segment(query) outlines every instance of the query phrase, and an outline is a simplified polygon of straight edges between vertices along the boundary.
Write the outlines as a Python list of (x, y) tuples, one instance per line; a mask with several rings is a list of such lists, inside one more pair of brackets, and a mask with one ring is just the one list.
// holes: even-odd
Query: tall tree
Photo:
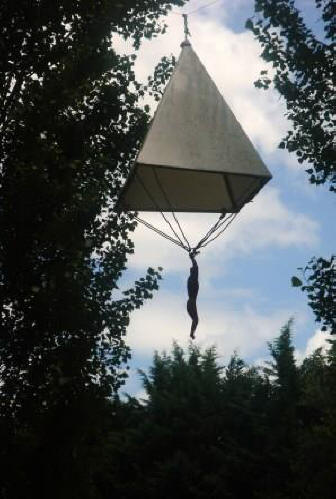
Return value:
[(307, 26), (294, 0), (255, 0), (256, 20), (248, 19), (247, 26), (254, 34), (263, 48), (262, 56), (265, 61), (271, 63), (274, 70), (273, 76), (269, 76), (268, 71), (263, 71), (260, 78), (255, 84), (259, 88), (268, 89), (272, 84), (284, 99), (287, 109), (286, 115), (293, 127), (279, 145), (280, 148), (286, 148), (290, 152), (295, 152), (300, 163), (309, 163), (311, 167), (306, 169), (311, 182), (317, 184), (328, 182), (332, 191), (336, 191), (335, 150), (333, 146), (335, 121), (334, 112), (336, 101), (334, 92), (335, 76), (333, 45), (335, 34), (335, 13), (333, 0), (315, 0), (316, 8), (322, 10), (321, 14), (324, 32), (321, 38), (317, 37), (312, 29)]
[(295, 485), (294, 496), (301, 496), (309, 499), (316, 497), (333, 497), (336, 483), (335, 476), (336, 448), (336, 426), (335, 355), (335, 343), (333, 339), (331, 347), (327, 353), (320, 348), (304, 360), (300, 368), (300, 373), (302, 392), (299, 400), (298, 415), (299, 422), (298, 433), (298, 445), (294, 451), (292, 459), (295, 476)]
[(294, 348), (292, 342), (292, 338), (291, 329), (292, 321), (289, 321), (282, 329), (279, 337), (269, 344), (269, 348), (272, 359), (268, 367), (263, 370), (268, 377), (270, 385), (270, 398), (268, 410), (269, 426), (273, 430), (270, 439), (270, 454), (269, 454), (272, 472), (271, 477), (273, 482), (272, 487), (281, 487), (285, 492), (285, 497), (289, 497), (294, 478), (291, 456), (297, 442), (297, 407), (300, 390), (299, 375), (294, 356)]
[(266, 368), (265, 371), (269, 376), (273, 377), (273, 384), (275, 391), (276, 398), (283, 407), (287, 406), (293, 406), (292, 402), (297, 399), (298, 387), (298, 374), (294, 354), (294, 347), (292, 343), (292, 333), (291, 335), (292, 320), (290, 320), (282, 329), (279, 337), (269, 344), (269, 348), (273, 361), (270, 362), (270, 368)]
[[(10, 463), (4, 454), (11, 435), (15, 446), (20, 439), (32, 439), (37, 448), (42, 449), (49, 458), (49, 472), (60, 477), (40, 493), (45, 497), (82, 497), (84, 483), (79, 487), (80, 479), (72, 481), (78, 488), (71, 490), (67, 477), (69, 470), (75, 469), (82, 442), (89, 437), (95, 422), (88, 405), (99, 407), (103, 398), (111, 395), (124, 380), (119, 364), (128, 358), (129, 352), (123, 339), (131, 312), (142, 304), (158, 286), (159, 273), (152, 269), (123, 294), (116, 295), (119, 278), (125, 268), (127, 257), (133, 250), (130, 233), (135, 227), (133, 216), (114, 213), (113, 203), (146, 130), (149, 116), (142, 108), (141, 100), (144, 90), (136, 81), (133, 69), (135, 54), (127, 57), (118, 54), (114, 45), (117, 34), (128, 38), (137, 50), (143, 37), (150, 38), (166, 29), (159, 19), (174, 5), (182, 5), (184, 0), (123, 0), (117, 3), (111, 0), (81, 1), (24, 0), (19, 2), (5, 1), (1, 7), (0, 82), (1, 91), (0, 142), (0, 292), (1, 304), (0, 365), (0, 412), (3, 434), (1, 468), (9, 470)], [(64, 467), (55, 466), (63, 451)], [(53, 432), (54, 447), (48, 442)], [(11, 495), (5, 485), (3, 494)]]
[[(117, 33), (131, 39), (137, 49), (143, 36), (150, 37), (165, 29), (158, 21), (159, 16), (167, 12), (170, 4), (182, 4), (178, 0), (171, 2), (104, 2), (57, 2), (43, 1), (6, 2), (1, 10), (2, 54), (0, 59), (2, 84), (1, 159), (1, 297), (2, 329), (0, 348), (2, 363), (2, 392), (11, 398), (10, 411), (19, 408), (25, 395), (42, 401), (50, 392), (48, 385), (57, 379), (55, 386), (73, 385), (74, 391), (77, 377), (89, 384), (98, 373), (100, 381), (113, 381), (114, 362), (128, 355), (122, 340), (132, 310), (143, 302), (157, 286), (158, 273), (152, 270), (120, 299), (112, 300), (118, 279), (125, 267), (127, 255), (134, 250), (128, 234), (136, 227), (132, 216), (115, 214), (112, 203), (145, 131), (148, 118), (139, 101), (143, 92), (135, 79), (133, 68), (134, 55), (127, 57), (116, 54), (113, 43)], [(102, 356), (108, 364), (108, 370), (104, 370)]]
[(177, 497), (195, 498), (250, 497), (258, 499), (273, 499), (333, 497), (335, 485), (334, 471), (336, 426), (335, 421), (335, 340), (327, 353), (319, 349), (297, 366), (295, 362), (289, 322), (282, 330), (279, 336), (270, 344), (271, 366), (263, 376), (234, 354), (226, 367), (219, 365), (215, 348), (203, 352), (193, 344), (187, 352), (175, 344), (169, 353), (156, 354), (148, 374), (142, 373), (147, 398), (141, 402), (131, 397), (113, 408), (114, 425), (105, 434), (106, 445), (100, 455), (100, 464), (95, 479), (102, 497), (107, 499), (113, 495), (131, 499), (141, 497)]
[[(263, 416), (266, 398), (260, 397), (264, 381), (255, 369), (249, 367), (235, 354), (226, 368), (218, 364), (215, 347), (202, 352), (193, 344), (187, 352), (175, 344), (169, 354), (156, 354), (148, 374), (142, 373), (147, 399), (143, 401), (143, 407), (134, 408), (134, 399), (130, 400), (130, 411), (138, 410), (138, 416), (119, 438), (115, 433), (109, 437), (119, 439), (118, 452), (110, 454), (110, 467), (111, 473), (106, 490), (122, 497), (134, 498), (139, 496), (168, 498), (176, 496), (189, 498), (224, 497), (242, 497), (248, 494), (252, 497), (271, 497), (261, 494), (264, 488), (265, 467), (268, 462), (265, 452), (265, 430)], [(129, 487), (125, 485), (124, 476), (130, 477)], [(241, 469), (244, 469), (244, 480), (241, 480)]]

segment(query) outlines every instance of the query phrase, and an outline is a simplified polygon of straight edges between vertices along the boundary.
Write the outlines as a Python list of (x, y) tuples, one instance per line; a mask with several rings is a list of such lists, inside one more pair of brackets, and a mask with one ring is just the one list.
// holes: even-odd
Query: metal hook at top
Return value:
[(188, 21), (188, 15), (186, 14), (182, 14), (184, 21), (184, 29), (185, 39), (183, 43), (181, 44), (182, 48), (184, 46), (190, 45), (190, 43), (188, 37), (189, 36), (191, 36), (191, 34), (189, 30)]

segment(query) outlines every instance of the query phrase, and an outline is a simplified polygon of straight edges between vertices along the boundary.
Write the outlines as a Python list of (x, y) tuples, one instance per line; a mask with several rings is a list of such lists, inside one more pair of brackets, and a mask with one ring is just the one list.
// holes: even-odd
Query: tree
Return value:
[[(116, 53), (114, 41), (117, 34), (129, 39), (137, 50), (142, 38), (155, 36), (165, 29), (159, 18), (174, 5), (182, 5), (184, 0), (158, 1), (144, 0), (60, 2), (49, 0), (24, 0), (20, 2), (5, 1), (0, 14), (1, 36), (0, 75), (1, 91), (0, 144), (0, 211), (1, 243), (0, 292), (1, 304), (0, 367), (1, 380), (0, 409), (2, 436), (1, 469), (15, 463), (14, 450), (21, 440), (34, 442), (26, 448), (47, 449), (53, 431), (55, 447), (49, 448), (49, 472), (54, 474), (54, 483), (46, 482), (43, 497), (82, 497), (75, 474), (71, 490), (66, 470), (75, 469), (76, 454), (95, 426), (87, 405), (97, 406), (96, 419), (103, 417), (97, 408), (104, 406), (103, 398), (113, 395), (124, 379), (121, 363), (129, 358), (129, 351), (123, 339), (131, 312), (149, 298), (158, 286), (159, 272), (151, 268), (124, 293), (117, 295), (119, 280), (133, 247), (130, 235), (136, 224), (132, 215), (118, 214), (113, 210), (113, 203), (146, 130), (150, 115), (142, 109), (141, 98), (145, 91), (135, 79), (133, 68), (135, 55), (125, 57)], [(54, 431), (57, 426), (70, 439), (62, 446)], [(64, 473), (57, 477), (56, 465), (63, 448)], [(7, 482), (3, 494), (11, 495)], [(14, 456), (12, 463), (7, 459), (9, 451)], [(77, 423), (83, 417), (83, 426)]]
[[(112, 495), (133, 498), (140, 496), (169, 498), (174, 496), (198, 498), (215, 497), (242, 497), (248, 494), (252, 497), (273, 497), (266, 492), (263, 496), (265, 472), (269, 459), (265, 452), (267, 437), (263, 412), (268, 391), (262, 389), (264, 381), (254, 368), (250, 368), (235, 354), (226, 367), (219, 365), (214, 347), (202, 352), (196, 345), (191, 345), (187, 352), (174, 343), (171, 353), (155, 354), (149, 374), (141, 373), (147, 398), (135, 408), (134, 398), (129, 400), (131, 414), (136, 415), (120, 435), (110, 433), (108, 439), (119, 441), (116, 452), (111, 452), (108, 469), (110, 473), (104, 473), (105, 481), (106, 498)], [(241, 469), (244, 469), (244, 480), (241, 480)], [(261, 391), (266, 396), (262, 400)], [(128, 485), (124, 484), (127, 475)]]
[[(323, 34), (319, 37), (308, 27), (293, 0), (255, 0), (255, 11), (256, 17), (247, 21), (246, 27), (252, 31), (263, 49), (261, 57), (273, 66), (273, 73), (271, 77), (267, 70), (262, 71), (259, 80), (254, 84), (259, 88), (267, 90), (272, 85), (283, 98), (287, 109), (286, 115), (292, 126), (278, 146), (296, 154), (299, 162), (305, 165), (311, 183), (318, 185), (327, 183), (331, 191), (336, 192), (336, 152), (334, 140), (335, 120), (334, 110), (336, 105), (335, 88), (334, 42), (335, 36), (335, 8), (333, 0), (315, 0), (315, 5), (323, 23)], [(308, 293), (308, 299), (318, 322), (322, 322), (323, 329), (330, 329), (334, 334), (336, 316), (334, 304), (336, 300), (335, 284), (336, 280), (335, 269), (335, 254), (328, 258), (313, 258), (307, 266), (309, 284), (302, 285), (301, 280), (295, 276), (292, 281), (293, 285), (299, 286)]]
[(335, 348), (333, 339), (331, 347), (326, 354), (320, 347), (305, 359), (299, 369), (302, 390), (298, 406), (299, 429), (298, 434), (298, 444), (293, 454), (292, 462), (295, 475), (295, 485), (294, 496), (300, 495), (307, 498), (322, 497), (333, 497), (335, 488), (335, 468), (334, 464), (336, 459), (336, 424), (335, 411), (336, 407), (335, 374)]
[(268, 344), (272, 360), (264, 370), (270, 386), (270, 394), (267, 411), (268, 427), (272, 429), (269, 439), (269, 467), (268, 482), (270, 490), (277, 489), (282, 491), (281, 497), (291, 497), (290, 493), (294, 480), (291, 457), (297, 443), (297, 406), (300, 392), (299, 377), (294, 357), (294, 350), (291, 332), (292, 321), (289, 321), (281, 330), (279, 337), (272, 342)]
[(329, 330), (331, 334), (336, 334), (336, 257), (334, 254), (330, 260), (323, 258), (312, 258), (304, 270), (300, 269), (302, 271), (304, 282), (297, 277), (292, 277), (292, 284), (296, 287), (300, 286), (303, 291), (307, 292), (308, 299), (308, 303), (315, 313), (316, 321), (322, 323), (322, 331)]
[(287, 406), (293, 406), (292, 402), (297, 399), (298, 387), (298, 374), (294, 356), (294, 347), (292, 343), (291, 326), (292, 328), (292, 320), (290, 320), (281, 330), (279, 337), (269, 344), (269, 349), (273, 360), (270, 364), (270, 368), (266, 368), (265, 371), (269, 376), (273, 377), (273, 385), (276, 398), (283, 407)]
[(272, 499), (334, 497), (335, 473), (334, 474), (336, 426), (335, 413), (335, 340), (326, 354), (320, 348), (296, 366), (291, 338), (291, 323), (287, 323), (270, 346), (271, 366), (262, 376), (261, 370), (248, 366), (235, 352), (226, 366), (219, 365), (215, 347), (202, 352), (194, 343), (186, 352), (175, 343), (169, 353), (155, 354), (148, 374), (141, 372), (147, 398), (140, 401), (132, 397), (113, 405), (113, 423), (104, 436), (105, 443), (98, 455), (99, 465), (93, 479), (102, 498), (114, 496), (134, 499), (140, 497), (188, 497), (196, 498), (249, 497), (259, 499)]
[(286, 115), (293, 127), (279, 145), (280, 148), (285, 148), (290, 152), (295, 152), (300, 163), (308, 162), (312, 167), (306, 170), (312, 183), (317, 184), (328, 182), (332, 191), (336, 191), (335, 151), (333, 145), (335, 121), (333, 115), (336, 102), (334, 92), (334, 68), (333, 41), (335, 34), (334, 4), (332, 0), (315, 0), (316, 7), (322, 10), (322, 19), (324, 23), (324, 37), (321, 41), (305, 23), (293, 0), (255, 0), (256, 21), (248, 19), (247, 26), (254, 34), (263, 48), (261, 55), (265, 61), (271, 63), (275, 74), (269, 77), (268, 71), (263, 71), (260, 78), (255, 84), (258, 88), (268, 89), (271, 83), (284, 99), (287, 109)]

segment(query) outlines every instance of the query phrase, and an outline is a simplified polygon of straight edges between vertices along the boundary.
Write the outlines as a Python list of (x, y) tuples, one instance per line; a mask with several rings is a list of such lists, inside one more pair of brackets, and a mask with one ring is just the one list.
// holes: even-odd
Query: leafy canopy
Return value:
[(203, 351), (194, 344), (185, 350), (175, 343), (169, 353), (156, 353), (148, 373), (141, 372), (146, 398), (140, 401), (131, 397), (119, 407), (118, 427), (107, 432), (107, 445), (104, 463), (100, 473), (99, 490), (106, 499), (114, 495), (130, 498), (147, 497), (223, 498), (242, 497), (269, 499), (333, 497), (335, 482), (333, 464), (335, 460), (336, 426), (335, 413), (335, 341), (327, 352), (318, 349), (300, 364), (295, 360), (292, 338), (292, 322), (289, 321), (269, 346), (271, 358), (267, 368), (249, 366), (236, 354), (232, 355), (228, 363), (223, 366), (214, 347)]
[[(166, 29), (160, 18), (174, 5), (182, 5), (184, 0), (122, 0), (118, 2), (110, 0), (23, 0), (15, 3), (9, 0), (2, 3), (0, 14), (0, 280), (1, 329), (0, 334), (0, 464), (8, 478), (0, 493), (10, 497), (20, 497), (16, 489), (24, 490), (23, 497), (90, 497), (95, 458), (89, 442), (98, 442), (105, 426), (107, 398), (115, 394), (126, 376), (122, 364), (130, 355), (124, 339), (132, 311), (142, 305), (158, 287), (159, 271), (151, 268), (124, 292), (118, 289), (118, 281), (126, 266), (127, 258), (134, 250), (130, 236), (136, 225), (133, 216), (114, 213), (113, 204), (143, 138), (150, 118), (140, 101), (146, 90), (136, 81), (134, 71), (135, 53), (125, 57), (116, 51), (117, 36), (127, 38), (136, 52), (142, 40), (162, 33)], [(29, 454), (32, 465), (28, 474), (25, 453)], [(20, 459), (15, 459), (18, 447), (21, 451)], [(19, 479), (13, 479), (14, 469)]]
[(2, 366), (2, 410), (18, 411), (25, 400), (36, 400), (40, 410), (47, 401), (56, 400), (61, 386), (67, 397), (99, 381), (106, 394), (121, 383), (117, 365), (129, 355), (123, 340), (131, 311), (140, 306), (157, 286), (158, 272), (152, 269), (119, 299), (113, 298), (128, 255), (134, 250), (128, 234), (136, 227), (132, 215), (119, 215), (113, 211), (113, 203), (146, 130), (149, 116), (141, 107), (141, 86), (136, 82), (133, 69), (135, 56), (122, 56), (115, 51), (114, 41), (117, 34), (130, 39), (136, 49), (142, 38), (154, 36), (165, 29), (158, 19), (174, 4), (182, 4), (177, 0), (172, 2), (128, 1), (116, 3), (111, 1), (77, 2), (38, 1), (6, 2), (1, 9), (2, 53), (0, 61), (1, 105), (0, 139), (1, 143), (1, 267), (0, 271), (2, 330), (0, 341), (0, 354)]
[(316, 184), (328, 183), (332, 191), (336, 191), (336, 153), (334, 146), (335, 117), (334, 112), (336, 101), (334, 89), (335, 83), (335, 71), (333, 45), (335, 34), (334, 2), (330, 0), (315, 0), (317, 15), (322, 17), (324, 34), (319, 38), (306, 24), (294, 0), (255, 0), (255, 18), (247, 20), (246, 27), (252, 31), (263, 49), (261, 57), (273, 66), (273, 77), (266, 71), (262, 71), (260, 78), (255, 84), (258, 88), (267, 89), (272, 85), (284, 99), (287, 109), (286, 115), (293, 126), (278, 146), (295, 153), (300, 163), (310, 164), (306, 169), (311, 183)]

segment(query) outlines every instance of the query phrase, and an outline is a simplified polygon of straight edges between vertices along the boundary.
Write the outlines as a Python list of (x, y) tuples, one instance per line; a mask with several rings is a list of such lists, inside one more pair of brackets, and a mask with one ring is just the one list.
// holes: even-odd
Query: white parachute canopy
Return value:
[(236, 213), (255, 196), (258, 192), (272, 177), (229, 107), (213, 82), (188, 41), (182, 42), (182, 51), (173, 74), (166, 88), (136, 162), (118, 202), (118, 209), (125, 211), (193, 212)]

